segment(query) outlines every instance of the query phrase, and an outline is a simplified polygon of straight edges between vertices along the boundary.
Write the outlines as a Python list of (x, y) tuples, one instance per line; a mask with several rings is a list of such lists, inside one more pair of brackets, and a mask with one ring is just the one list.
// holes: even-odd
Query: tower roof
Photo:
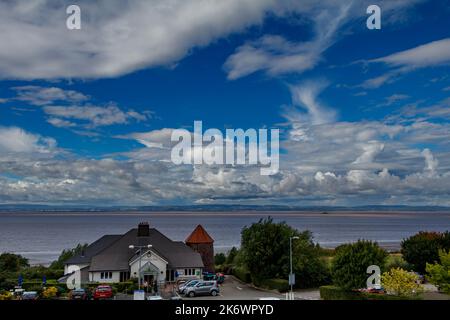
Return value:
[(213, 243), (214, 241), (211, 237), (201, 225), (198, 225), (186, 240), (185, 242), (188, 244), (200, 244), (205, 243), (210, 244), (208, 243)]

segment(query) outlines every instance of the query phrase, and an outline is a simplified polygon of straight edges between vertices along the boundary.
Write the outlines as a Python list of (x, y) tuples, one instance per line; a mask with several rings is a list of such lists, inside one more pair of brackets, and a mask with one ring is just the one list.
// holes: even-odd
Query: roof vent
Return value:
[(138, 237), (148, 237), (150, 235), (149, 224), (148, 222), (140, 222), (138, 226)]

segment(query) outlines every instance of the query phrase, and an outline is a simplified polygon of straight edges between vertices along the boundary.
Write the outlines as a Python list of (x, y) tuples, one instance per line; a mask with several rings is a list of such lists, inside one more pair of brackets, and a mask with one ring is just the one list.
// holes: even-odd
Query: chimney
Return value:
[(140, 222), (138, 226), (138, 237), (148, 237), (150, 234), (149, 227), (149, 223), (147, 222)]

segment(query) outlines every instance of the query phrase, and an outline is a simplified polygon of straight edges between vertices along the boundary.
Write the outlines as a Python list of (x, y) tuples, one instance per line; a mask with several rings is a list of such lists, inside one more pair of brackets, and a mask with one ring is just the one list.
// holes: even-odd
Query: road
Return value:
[[(197, 299), (210, 300), (257, 300), (261, 298), (273, 298), (282, 299), (282, 300), (286, 298), (285, 294), (281, 294), (277, 291), (265, 290), (258, 289), (250, 285), (244, 283), (232, 276), (226, 276), (225, 282), (221, 285), (220, 290), (220, 295), (216, 297), (209, 296), (195, 297), (194, 298), (182, 297), (184, 301), (185, 300)], [(314, 289), (312, 290), (299, 290), (295, 292), (295, 298), (305, 300), (316, 300), (320, 299), (319, 289)]]

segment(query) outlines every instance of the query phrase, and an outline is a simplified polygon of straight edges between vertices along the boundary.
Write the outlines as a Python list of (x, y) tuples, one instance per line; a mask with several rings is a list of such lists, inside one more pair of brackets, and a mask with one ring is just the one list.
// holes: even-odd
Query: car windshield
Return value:
[(101, 287), (97, 288), (97, 292), (98, 291), (102, 292), (109, 291), (112, 289), (110, 287)]

